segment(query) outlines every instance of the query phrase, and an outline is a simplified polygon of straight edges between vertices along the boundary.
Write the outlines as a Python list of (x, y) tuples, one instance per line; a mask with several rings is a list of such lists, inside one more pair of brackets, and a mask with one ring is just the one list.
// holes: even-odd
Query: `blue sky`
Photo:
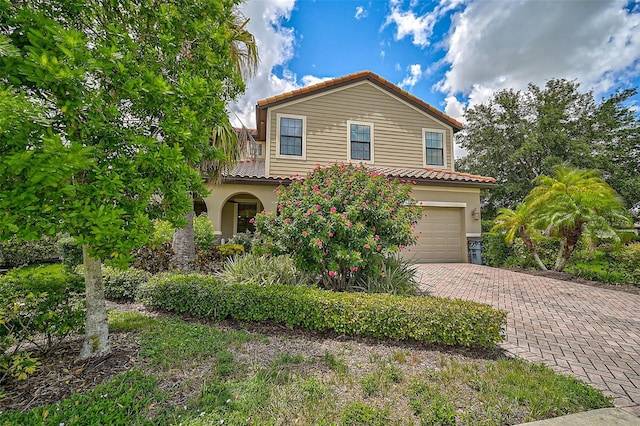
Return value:
[(551, 78), (565, 78), (579, 81), (584, 90), (594, 90), (598, 99), (616, 89), (640, 86), (640, 3), (623, 0), (447, 0), (434, 1), (400, 0), (338, 1), (334, 0), (248, 0), (241, 7), (250, 21), (248, 27), (257, 39), (261, 61), (257, 75), (248, 83), (246, 92), (232, 107), (234, 125), (241, 121), (248, 127), (254, 127), (254, 108), (257, 100), (332, 78), (363, 70), (371, 70), (452, 116), (461, 120), (465, 108), (487, 101), (495, 91), (505, 88), (525, 89), (529, 82), (542, 85)]

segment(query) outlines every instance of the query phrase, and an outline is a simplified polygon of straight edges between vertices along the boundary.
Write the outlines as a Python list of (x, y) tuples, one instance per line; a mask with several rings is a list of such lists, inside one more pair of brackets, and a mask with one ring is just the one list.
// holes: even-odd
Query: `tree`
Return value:
[(491, 231), (493, 232), (502, 230), (506, 232), (505, 241), (510, 246), (513, 242), (517, 235), (522, 239), (525, 246), (541, 270), (547, 270), (546, 266), (539, 257), (530, 235), (532, 231), (533, 220), (532, 209), (529, 204), (523, 203), (514, 210), (503, 208), (498, 209), (498, 215), (495, 220), (496, 224)]
[(562, 271), (584, 233), (589, 232), (620, 240), (615, 231), (632, 224), (619, 195), (593, 170), (582, 170), (558, 166), (553, 177), (542, 175), (535, 180), (536, 186), (523, 202), (535, 212), (534, 226), (559, 240), (560, 244), (554, 268), (555, 271)]
[(348, 289), (351, 282), (362, 276), (372, 276), (383, 273), (381, 269), (384, 258), (415, 242), (415, 237), (412, 231), (421, 214), (410, 195), (410, 186), (371, 171), (362, 166), (336, 164), (327, 168), (317, 168), (302, 181), (294, 181), (289, 187), (279, 189), (277, 212), (261, 212), (255, 218), (257, 233), (267, 251), (273, 254), (290, 254), (302, 270), (322, 275), (322, 284), (328, 288), (342, 291)]
[[(233, 129), (227, 115), (222, 121), (215, 126), (211, 136), (211, 147), (213, 151), (211, 156), (205, 158), (191, 165), (200, 172), (203, 179), (209, 184), (218, 181), (223, 170), (232, 168), (238, 160), (249, 137), (247, 130), (243, 129), (239, 132)], [(224, 23), (230, 36), (231, 46), (230, 56), (235, 74), (245, 80), (251, 77), (256, 70), (259, 60), (256, 41), (253, 35), (247, 31), (246, 26), (249, 20), (244, 18), (238, 10), (234, 9)], [(194, 262), (196, 248), (194, 236), (193, 221), (196, 213), (192, 210), (185, 214), (186, 226), (176, 229), (172, 244), (175, 254), (175, 262), (183, 270), (190, 270)]]
[(499, 186), (483, 192), (482, 201), (489, 218), (501, 207), (513, 209), (534, 186), (533, 180), (540, 175), (551, 174), (554, 167), (559, 164), (567, 163), (575, 167), (601, 170), (605, 179), (622, 195), (629, 209), (640, 201), (640, 175), (628, 171), (640, 169), (640, 121), (626, 102), (636, 93), (635, 89), (620, 91), (597, 105), (592, 92), (581, 92), (578, 83), (561, 79), (549, 80), (543, 89), (531, 83), (525, 92), (506, 89), (498, 92), (486, 103), (472, 107), (465, 112), (466, 127), (457, 135), (460, 146), (467, 151), (467, 155), (456, 163), (459, 170), (496, 177)]
[(120, 0), (112, 3), (96, 0), (52, 0), (44, 2), (26, 0), (19, 2), (0, 1), (0, 202), (0, 238), (36, 238), (41, 234), (70, 233), (83, 245), (87, 302), (86, 334), (81, 357), (101, 355), (110, 352), (100, 268), (102, 258), (127, 263), (131, 249), (149, 240), (152, 217), (162, 217), (180, 225), (184, 213), (193, 207), (191, 194), (205, 194), (200, 176), (190, 165), (215, 155), (209, 141), (214, 127), (226, 120), (225, 105), (244, 88), (231, 57), (233, 32), (224, 24), (238, 3), (219, 0), (175, 0), (171, 2), (154, 2), (150, 0)]

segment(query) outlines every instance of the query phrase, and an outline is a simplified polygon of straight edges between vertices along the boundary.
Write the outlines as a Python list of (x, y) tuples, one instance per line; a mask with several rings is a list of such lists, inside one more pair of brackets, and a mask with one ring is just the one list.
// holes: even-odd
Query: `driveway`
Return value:
[(479, 301), (509, 311), (506, 340), (501, 346), (510, 353), (533, 362), (543, 362), (558, 372), (571, 374), (595, 386), (614, 398), (615, 405), (635, 415), (640, 417), (640, 295), (636, 295), (482, 266), (469, 264), (418, 264), (418, 277), (422, 283), (430, 286), (433, 295)]

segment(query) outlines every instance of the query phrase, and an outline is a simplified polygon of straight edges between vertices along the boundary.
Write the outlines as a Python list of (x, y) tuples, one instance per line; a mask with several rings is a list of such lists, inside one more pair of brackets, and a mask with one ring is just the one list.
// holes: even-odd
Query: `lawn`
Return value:
[(8, 384), (6, 397), (0, 400), (0, 425), (70, 425), (74, 424), (149, 425), (183, 424), (190, 425), (339, 424), (343, 425), (470, 424), (488, 425), (513, 424), (597, 408), (612, 406), (612, 402), (599, 391), (573, 378), (556, 374), (549, 368), (506, 357), (496, 350), (457, 349), (367, 338), (349, 338), (337, 334), (317, 333), (275, 326), (227, 322), (218, 324), (199, 322), (174, 316), (149, 316), (144, 312), (110, 311), (114, 356), (97, 362), (78, 364), (69, 346), (67, 359), (59, 355), (56, 363), (48, 364), (25, 382)]

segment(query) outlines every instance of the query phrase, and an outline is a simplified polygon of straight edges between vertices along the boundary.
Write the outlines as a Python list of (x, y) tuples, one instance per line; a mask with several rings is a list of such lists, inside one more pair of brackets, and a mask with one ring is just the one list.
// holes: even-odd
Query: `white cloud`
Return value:
[(318, 77), (310, 75), (306, 75), (301, 78), (304, 87), (305, 86), (309, 86), (320, 83), (324, 81), (330, 80), (334, 77)]
[(368, 12), (365, 10), (363, 6), (357, 6), (356, 8), (356, 12), (354, 18), (358, 20), (365, 18), (368, 16)]
[[(246, 127), (255, 127), (255, 106), (258, 100), (299, 88), (295, 74), (285, 69), (286, 65), (293, 56), (294, 52), (295, 40), (294, 30), (283, 25), (284, 21), (288, 20), (295, 5), (295, 0), (249, 0), (240, 6), (245, 16), (250, 19), (247, 28), (256, 38), (260, 60), (259, 68), (254, 78), (247, 82), (245, 94), (237, 99), (238, 100), (229, 106), (232, 112), (230, 116), (232, 125), (239, 126), (241, 121)], [(285, 70), (280, 78), (272, 72), (275, 66), (284, 66)]]
[(406, 37), (411, 37), (413, 44), (421, 48), (428, 46), (433, 33), (434, 26), (442, 16), (463, 4), (465, 0), (441, 0), (439, 4), (430, 12), (418, 16), (412, 9), (419, 5), (419, 0), (411, 0), (409, 6), (409, 10), (402, 10), (400, 0), (390, 0), (391, 11), (387, 16), (383, 28), (392, 24), (396, 24), (395, 40), (401, 40)]
[(427, 47), (430, 43), (429, 39), (431, 36), (436, 20), (434, 14), (427, 14), (422, 16), (418, 16), (412, 11), (402, 11), (397, 3), (392, 2), (392, 7), (391, 12), (387, 17), (386, 21), (383, 28), (391, 24), (395, 24), (397, 28), (394, 36), (395, 40), (400, 40), (408, 36), (412, 37), (412, 43), (417, 46), (422, 47)]
[(628, 76), (634, 77), (640, 75), (640, 13), (632, 13), (624, 9), (626, 1), (530, 1), (500, 2), (500, 8), (492, 1), (470, 1), (464, 10), (453, 15), (451, 29), (446, 42), (448, 51), (444, 59), (449, 68), (444, 77), (434, 88), (450, 96), (445, 100), (447, 108), (458, 109), (460, 100), (453, 96), (468, 98), (468, 107), (484, 102), (496, 91), (508, 87), (522, 90), (530, 82), (540, 85), (553, 78), (577, 79), (585, 90), (594, 89), (596, 93), (603, 93), (620, 84)]
[(404, 88), (408, 87), (413, 88), (422, 78), (423, 74), (422, 69), (420, 64), (411, 64), (407, 69), (409, 73), (398, 85), (399, 87)]

